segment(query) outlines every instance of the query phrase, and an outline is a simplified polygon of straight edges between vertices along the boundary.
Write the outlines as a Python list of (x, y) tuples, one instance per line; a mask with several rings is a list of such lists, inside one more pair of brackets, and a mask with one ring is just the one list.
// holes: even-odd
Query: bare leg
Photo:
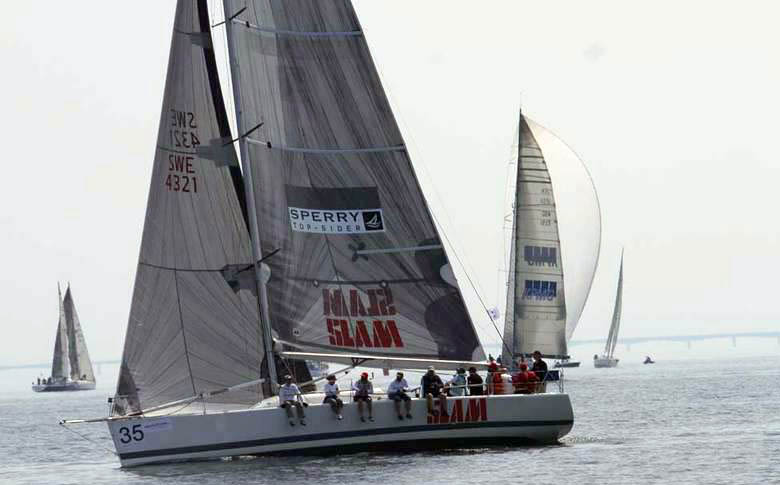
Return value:
[(363, 410), (363, 401), (361, 400), (359, 400), (357, 404), (359, 415), (362, 420), (364, 415)]
[(432, 394), (428, 393), (426, 396), (428, 414), (434, 414), (433, 402), (433, 398)]
[(405, 407), (407, 416), (410, 416), (411, 414), (411, 399), (405, 401)]
[(369, 418), (369, 419), (373, 420), (372, 413), (372, 401), (368, 399), (367, 403)]
[(286, 414), (287, 418), (291, 425), (294, 425), (293, 419), (293, 415), (291, 407), (292, 407), (290, 403), (286, 402), (283, 407), (284, 407)]
[(396, 413), (399, 417), (401, 417), (400, 404), (401, 403), (397, 400), (394, 400), (394, 406)]

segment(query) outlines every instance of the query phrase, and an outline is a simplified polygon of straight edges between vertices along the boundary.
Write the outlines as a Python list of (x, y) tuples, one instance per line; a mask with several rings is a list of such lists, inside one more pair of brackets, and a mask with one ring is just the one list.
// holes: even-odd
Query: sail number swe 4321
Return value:
[(130, 443), (132, 441), (142, 441), (144, 438), (144, 434), (142, 429), (142, 425), (137, 424), (130, 427), (123, 426), (119, 428), (119, 439), (121, 443), (126, 444)]

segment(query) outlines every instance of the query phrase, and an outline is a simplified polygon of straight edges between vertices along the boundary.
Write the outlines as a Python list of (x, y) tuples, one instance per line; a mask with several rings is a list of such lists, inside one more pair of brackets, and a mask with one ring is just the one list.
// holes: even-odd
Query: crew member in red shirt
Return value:
[(537, 384), (539, 380), (534, 371), (528, 371), (528, 366), (524, 362), (520, 364), (520, 371), (512, 375), (512, 382), (514, 386), (514, 393), (519, 394), (533, 394), (536, 390)]

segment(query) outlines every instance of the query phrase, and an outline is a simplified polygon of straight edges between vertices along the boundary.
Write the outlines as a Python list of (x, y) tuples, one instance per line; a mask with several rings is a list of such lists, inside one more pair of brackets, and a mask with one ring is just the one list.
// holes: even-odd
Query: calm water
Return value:
[(248, 484), (315, 483), (343, 484), (372, 482), (393, 484), (414, 483), (514, 483), (526, 477), (537, 483), (667, 483), (690, 484), (780, 483), (780, 357), (723, 362), (714, 360), (663, 362), (650, 366), (622, 362), (618, 369), (594, 370), (590, 362), (567, 372), (566, 390), (571, 394), (575, 412), (575, 427), (559, 446), (389, 454), (361, 454), (322, 458), (256, 458), (233, 461), (154, 466), (125, 470), (118, 468), (118, 461), (104, 449), (112, 446), (103, 425), (89, 425), (75, 428), (101, 444), (87, 442), (57, 425), (58, 417), (102, 416), (106, 411), (105, 398), (110, 392), (114, 377), (105, 371), (97, 391), (61, 394), (33, 394), (21, 379), (33, 371), (3, 371), (0, 375), (2, 385), (12, 381), (11, 391), (0, 394), (0, 483), (114, 484), (199, 484), (244, 483)]

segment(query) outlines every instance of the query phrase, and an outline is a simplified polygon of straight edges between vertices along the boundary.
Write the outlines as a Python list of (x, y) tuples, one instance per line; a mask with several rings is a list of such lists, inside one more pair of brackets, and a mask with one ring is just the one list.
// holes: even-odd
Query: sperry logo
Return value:
[(446, 400), (451, 403), (451, 409), (445, 412), (445, 408), (440, 403), (438, 416), (428, 415), (427, 424), (441, 424), (467, 422), (482, 422), (488, 420), (487, 409), (487, 398), (478, 398), (476, 399), (460, 399)]
[(327, 234), (358, 234), (372, 232), (384, 232), (384, 227), (382, 209), (357, 209), (331, 210), (289, 207), (288, 212), (292, 231)]

